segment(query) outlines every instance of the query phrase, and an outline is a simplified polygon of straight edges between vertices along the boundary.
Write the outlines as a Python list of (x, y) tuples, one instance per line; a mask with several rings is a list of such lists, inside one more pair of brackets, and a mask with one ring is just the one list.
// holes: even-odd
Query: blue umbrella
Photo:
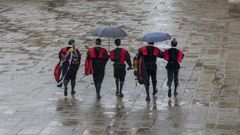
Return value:
[(152, 33), (148, 33), (143, 36), (140, 40), (150, 43), (157, 42), (161, 42), (171, 39), (171, 37), (168, 33), (160, 32), (150, 32)]

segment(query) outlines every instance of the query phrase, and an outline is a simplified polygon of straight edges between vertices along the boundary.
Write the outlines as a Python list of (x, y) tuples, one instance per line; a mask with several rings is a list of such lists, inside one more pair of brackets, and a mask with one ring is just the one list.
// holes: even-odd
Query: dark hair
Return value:
[(172, 47), (176, 47), (177, 45), (177, 43), (176, 38), (173, 38), (172, 42), (171, 40), (171, 45)]
[(75, 40), (71, 39), (68, 41), (68, 45), (73, 45), (71, 44), (75, 43)]
[(155, 43), (153, 42), (148, 42), (149, 45), (153, 45)]
[(99, 38), (98, 37), (95, 41), (96, 46), (97, 45), (101, 45), (101, 39)]
[(121, 42), (121, 40), (120, 39), (116, 39), (115, 41), (115, 45), (118, 46), (120, 46)]

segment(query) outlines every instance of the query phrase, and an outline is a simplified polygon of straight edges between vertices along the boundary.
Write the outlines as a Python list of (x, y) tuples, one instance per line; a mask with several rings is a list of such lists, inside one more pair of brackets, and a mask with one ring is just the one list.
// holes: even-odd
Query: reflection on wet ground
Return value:
[[(0, 34), (1, 38), (0, 53), (0, 134), (7, 135), (17, 134), (44, 135), (64, 135), (68, 134), (77, 135), (160, 135), (236, 135), (240, 135), (239, 124), (240, 119), (239, 112), (240, 102), (239, 91), (240, 33), (240, 19), (237, 12), (232, 14), (231, 4), (226, 0), (181, 0), (177, 1), (171, 0), (167, 1), (161, 0), (137, 0), (112, 1), (106, 0), (40, 0), (36, 1), (26, 0), (0, 0)], [(86, 50), (84, 46), (90, 46), (94, 44), (90, 31), (96, 28), (103, 27), (109, 23), (114, 26), (121, 26), (130, 35), (123, 42), (123, 46), (130, 50), (132, 57), (141, 43), (135, 40), (147, 32), (156, 31), (168, 32), (178, 39), (179, 47), (186, 55), (181, 65), (179, 94), (178, 98), (167, 99), (165, 61), (158, 60), (158, 84), (159, 90), (157, 99), (152, 97), (150, 103), (145, 102), (145, 92), (143, 86), (136, 86), (132, 70), (127, 73), (125, 86), (123, 90), (125, 97), (121, 99), (115, 97), (115, 84), (112, 76), (113, 72), (111, 61), (107, 64), (106, 73), (102, 88), (102, 99), (97, 102), (91, 76), (83, 76), (83, 63), (81, 66), (78, 76), (76, 89), (77, 93), (75, 97), (63, 98), (63, 90), (57, 87), (52, 75), (54, 66), (57, 62), (57, 54), (59, 49), (65, 45), (70, 38), (74, 38), (77, 42), (76, 46), (80, 49), (84, 60)], [(171, 42), (159, 43), (160, 48), (165, 49)], [(107, 45), (108, 40), (103, 37), (103, 44)]]

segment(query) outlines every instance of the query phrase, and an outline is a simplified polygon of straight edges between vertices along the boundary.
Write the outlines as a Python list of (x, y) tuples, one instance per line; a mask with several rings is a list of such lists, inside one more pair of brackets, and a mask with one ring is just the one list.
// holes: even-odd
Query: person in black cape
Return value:
[(75, 48), (75, 42), (73, 39), (69, 40), (67, 47), (62, 48), (59, 52), (59, 59), (61, 60), (62, 66), (62, 74), (60, 82), (59, 81), (58, 86), (59, 88), (62, 84), (63, 81), (64, 87), (64, 95), (67, 96), (68, 94), (68, 90), (67, 92), (68, 87), (67, 86), (70, 80), (71, 82), (71, 94), (73, 95), (76, 93), (74, 89), (75, 88), (77, 71), (78, 71), (81, 59), (81, 54), (77, 48)]
[(101, 39), (97, 38), (95, 42), (95, 47), (90, 48), (88, 52), (87, 53), (87, 59), (91, 59), (92, 60), (93, 74), (93, 79), (96, 90), (96, 95), (97, 99), (101, 99), (100, 90), (101, 92), (101, 87), (105, 74), (105, 67), (107, 62), (109, 58), (109, 56), (107, 50), (101, 46)]
[(156, 95), (158, 91), (156, 87), (157, 87), (157, 78), (156, 80), (157, 74), (157, 66), (156, 62), (157, 58), (163, 58), (163, 52), (159, 49), (156, 47), (155, 47), (153, 42), (149, 42), (148, 45), (143, 47), (138, 50), (138, 54), (137, 54), (139, 59), (143, 58), (142, 59), (142, 63), (145, 65), (140, 65), (142, 69), (142, 73), (140, 73), (143, 77), (146, 76), (148, 76), (144, 79), (145, 81), (143, 83), (145, 87), (146, 92), (146, 96), (147, 95), (145, 100), (148, 101), (150, 101), (149, 87), (150, 85), (150, 77), (151, 77), (153, 88), (153, 96), (155, 96)]

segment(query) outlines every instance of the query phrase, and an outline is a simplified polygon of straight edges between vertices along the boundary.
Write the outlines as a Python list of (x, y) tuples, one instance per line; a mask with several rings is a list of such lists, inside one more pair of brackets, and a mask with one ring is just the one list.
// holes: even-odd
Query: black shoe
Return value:
[(75, 95), (76, 93), (73, 89), (71, 92), (71, 95)]
[(168, 97), (171, 98), (171, 89), (169, 89), (168, 92)]
[(58, 83), (57, 86), (58, 87), (62, 87), (62, 83)]
[(150, 97), (148, 95), (145, 100), (148, 102), (150, 101)]
[(178, 94), (178, 92), (174, 91), (174, 96), (176, 97)]
[(96, 97), (97, 99), (101, 99), (101, 97), (99, 93)]
[(125, 96), (121, 93), (120, 92), (119, 97), (123, 98), (121, 97), (123, 97)]
[(156, 90), (158, 89), (154, 90), (152, 95), (155, 96), (157, 94), (158, 90)]
[(68, 92), (66, 91), (64, 91), (64, 96), (67, 96), (68, 94)]
[(115, 95), (116, 97), (119, 96), (119, 92), (116, 92)]

